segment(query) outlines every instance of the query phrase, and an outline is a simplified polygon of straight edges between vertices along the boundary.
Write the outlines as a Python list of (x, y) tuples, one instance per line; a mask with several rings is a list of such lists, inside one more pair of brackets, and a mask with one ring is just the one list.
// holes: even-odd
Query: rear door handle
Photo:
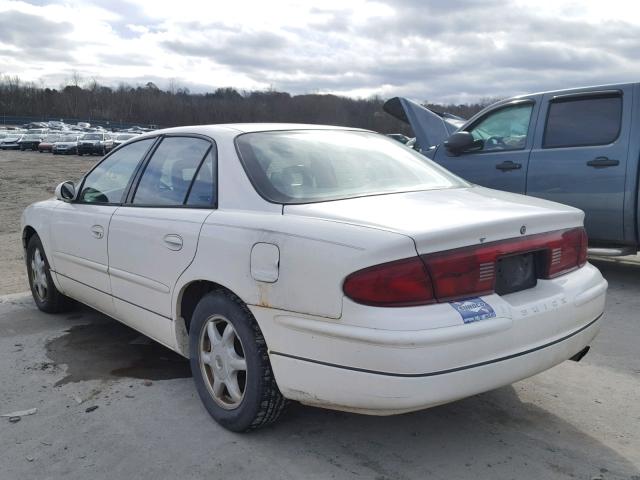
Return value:
[(605, 156), (597, 157), (594, 159), (586, 162), (587, 166), (598, 168), (603, 168), (615, 166), (619, 166), (619, 160), (614, 159), (610, 159)]
[(515, 163), (511, 161), (505, 161), (501, 163), (496, 165), (496, 169), (502, 170), (503, 171), (516, 170), (521, 169), (522, 165), (519, 163)]
[(166, 234), (163, 239), (165, 246), (171, 250), (178, 251), (182, 249), (183, 245), (183, 240), (181, 236), (176, 234)]
[(93, 236), (97, 239), (102, 239), (104, 235), (104, 230), (102, 226), (98, 225), (93, 225), (90, 229)]

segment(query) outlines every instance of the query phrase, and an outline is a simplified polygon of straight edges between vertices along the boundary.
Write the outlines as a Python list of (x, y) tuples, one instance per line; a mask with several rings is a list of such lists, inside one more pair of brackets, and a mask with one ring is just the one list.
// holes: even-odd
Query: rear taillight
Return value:
[(346, 296), (359, 303), (377, 306), (408, 306), (450, 301), (495, 293), (496, 271), (498, 260), (507, 256), (534, 252), (539, 261), (537, 272), (539, 278), (547, 279), (554, 278), (583, 266), (587, 260), (587, 235), (582, 227), (490, 243), (424, 255), (367, 268), (349, 275), (344, 283), (343, 289)]
[(348, 276), (344, 281), (343, 290), (346, 296), (358, 303), (374, 306), (389, 307), (412, 306), (429, 304), (434, 302), (433, 291), (430, 279), (423, 263), (419, 257), (415, 257), (387, 263), (363, 269)]
[(561, 237), (549, 242), (547, 257), (545, 264), (546, 269), (543, 273), (543, 278), (554, 278), (583, 266), (587, 260), (587, 247), (588, 241), (585, 229), (581, 228), (561, 232)]

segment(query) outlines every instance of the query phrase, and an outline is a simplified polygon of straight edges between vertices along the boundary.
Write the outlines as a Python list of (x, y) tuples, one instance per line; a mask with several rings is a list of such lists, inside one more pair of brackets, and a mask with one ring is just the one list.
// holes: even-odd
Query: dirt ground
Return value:
[(77, 180), (100, 159), (96, 156), (54, 155), (48, 153), (9, 151), (0, 151), (0, 295), (25, 291), (29, 289), (24, 271), (23, 254), (20, 236), (20, 217), (24, 208), (33, 202), (49, 198), (54, 195), (55, 186), (65, 180)]

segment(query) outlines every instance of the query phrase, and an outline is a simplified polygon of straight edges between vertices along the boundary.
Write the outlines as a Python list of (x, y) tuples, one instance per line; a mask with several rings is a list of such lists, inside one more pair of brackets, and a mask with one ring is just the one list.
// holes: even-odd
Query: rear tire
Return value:
[(264, 338), (252, 314), (243, 302), (236, 296), (222, 289), (207, 294), (199, 301), (192, 316), (189, 334), (191, 368), (198, 393), (208, 412), (224, 428), (237, 432), (245, 432), (264, 426), (277, 420), (286, 405), (286, 400), (279, 390), (272, 371)]
[(73, 305), (73, 300), (59, 292), (53, 282), (50, 271), (50, 266), (47, 259), (41, 242), (37, 234), (34, 234), (29, 241), (26, 253), (26, 260), (29, 283), (34, 301), (39, 309), (47, 313), (57, 313), (69, 310)]

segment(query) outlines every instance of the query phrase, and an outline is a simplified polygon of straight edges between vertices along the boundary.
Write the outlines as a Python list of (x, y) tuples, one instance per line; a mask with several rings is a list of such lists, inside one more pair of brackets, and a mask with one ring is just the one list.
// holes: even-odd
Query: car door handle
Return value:
[(183, 241), (182, 237), (176, 234), (166, 234), (163, 239), (165, 246), (171, 250), (178, 251), (183, 247)]
[(93, 225), (90, 229), (91, 232), (93, 236), (97, 239), (102, 239), (104, 235), (104, 230), (102, 226), (98, 225)]
[(598, 168), (604, 168), (614, 166), (619, 166), (619, 160), (611, 159), (605, 156), (601, 157), (597, 157), (594, 159), (586, 162), (587, 166)]
[(511, 161), (505, 161), (496, 165), (496, 169), (502, 170), (503, 171), (516, 170), (521, 169), (522, 165), (519, 163), (515, 163)]

